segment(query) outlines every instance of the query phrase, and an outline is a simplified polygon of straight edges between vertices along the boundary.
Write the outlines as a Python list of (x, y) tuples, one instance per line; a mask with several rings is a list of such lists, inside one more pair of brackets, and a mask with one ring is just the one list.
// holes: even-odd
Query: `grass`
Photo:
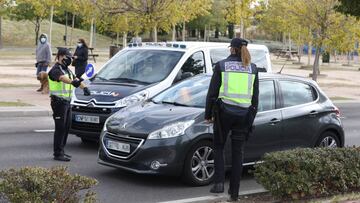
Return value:
[(0, 107), (13, 107), (28, 106), (33, 106), (30, 104), (24, 103), (18, 100), (19, 101), (14, 102), (10, 102), (0, 101)]
[[(7, 47), (35, 47), (35, 28), (34, 24), (29, 21), (13, 21), (8, 19), (4, 19), (2, 27), (4, 46)], [(53, 23), (52, 40), (52, 47), (64, 46), (63, 36), (65, 35), (65, 26), (57, 23)], [(78, 38), (84, 38), (86, 42), (89, 42), (90, 35), (89, 31), (82, 30), (78, 29), (74, 29), (73, 36), (73, 43), (70, 45), (75, 47)], [(102, 35), (96, 34), (96, 47), (108, 47), (111, 43), (111, 38)], [(49, 34), (49, 21), (43, 21), (41, 24), (40, 33), (44, 32), (45, 33)], [(68, 40), (70, 37), (71, 27), (68, 27)]]

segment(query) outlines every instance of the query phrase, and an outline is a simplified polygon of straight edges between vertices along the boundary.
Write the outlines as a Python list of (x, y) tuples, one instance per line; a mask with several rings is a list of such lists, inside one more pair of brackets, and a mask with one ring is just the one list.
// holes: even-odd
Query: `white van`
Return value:
[[(229, 44), (225, 43), (189, 42), (170, 42), (168, 43), (149, 43), (131, 44), (122, 50), (109, 60), (97, 74), (88, 81), (91, 92), (91, 96), (84, 96), (82, 91), (77, 89), (74, 94), (71, 102), (72, 108), (72, 119), (70, 132), (80, 137), (83, 141), (98, 140), (100, 133), (107, 118), (114, 113), (122, 108), (145, 100), (155, 95), (169, 87), (175, 83), (192, 76), (202, 73), (212, 73), (214, 64), (230, 55)], [(263, 45), (248, 44), (248, 48), (252, 58), (252, 62), (265, 71), (270, 72), (272, 71), (269, 52), (267, 47)]]

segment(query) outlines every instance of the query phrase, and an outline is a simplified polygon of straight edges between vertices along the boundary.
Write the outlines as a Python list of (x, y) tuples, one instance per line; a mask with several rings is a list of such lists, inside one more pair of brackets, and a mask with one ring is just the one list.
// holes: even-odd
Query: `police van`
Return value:
[[(72, 114), (70, 133), (77, 135), (85, 142), (92, 140), (98, 140), (100, 133), (107, 118), (114, 113), (123, 108), (146, 100), (152, 97), (176, 83), (189, 77), (202, 73), (212, 73), (213, 68), (216, 63), (230, 55), (229, 43), (188, 42), (154, 43), (144, 43), (130, 44), (108, 61), (98, 73), (87, 81), (89, 89), (91, 90), (91, 96), (84, 96), (82, 90), (76, 88), (71, 101)], [(262, 70), (268, 72), (272, 72), (270, 57), (268, 48), (263, 45), (249, 44), (248, 47), (253, 62)]]

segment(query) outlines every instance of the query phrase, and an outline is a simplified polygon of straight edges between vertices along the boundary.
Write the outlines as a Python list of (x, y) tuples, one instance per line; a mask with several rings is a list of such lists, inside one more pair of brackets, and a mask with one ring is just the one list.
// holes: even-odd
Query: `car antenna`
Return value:
[(278, 73), (278, 74), (282, 74), (282, 71), (285, 66), (287, 63), (287, 62), (286, 60), (282, 67)]

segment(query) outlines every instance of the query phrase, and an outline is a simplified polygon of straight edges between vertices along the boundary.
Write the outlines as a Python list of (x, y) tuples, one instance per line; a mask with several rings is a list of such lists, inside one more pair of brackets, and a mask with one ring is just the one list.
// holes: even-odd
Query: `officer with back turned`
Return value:
[(70, 69), (68, 68), (72, 61), (72, 57), (70, 53), (67, 49), (63, 48), (59, 48), (56, 58), (57, 62), (48, 73), (49, 90), (51, 101), (51, 107), (53, 111), (53, 118), (55, 123), (54, 142), (54, 159), (58, 161), (70, 161), (71, 157), (70, 155), (65, 154), (64, 148), (66, 144), (67, 140), (70, 122), (70, 102), (72, 94), (73, 87), (77, 88), (78, 87), (82, 88), (85, 96), (90, 96), (90, 91), (82, 81), (82, 79), (76, 78)]
[(214, 147), (214, 161), (215, 167), (214, 184), (210, 191), (212, 193), (224, 193), (224, 187), (225, 172), (224, 167), (224, 145), (229, 134), (231, 134), (232, 166), (230, 184), (228, 192), (230, 196), (230, 201), (237, 201), (242, 171), (244, 144), (252, 130), (253, 122), (257, 112), (259, 90), (258, 71), (255, 64), (251, 64), (251, 58), (247, 46), (248, 42), (240, 38), (235, 38), (231, 41), (230, 50), (231, 54), (228, 58), (217, 63), (215, 67), (208, 92), (206, 105), (205, 118), (209, 123), (214, 122), (214, 137), (213, 141)]

